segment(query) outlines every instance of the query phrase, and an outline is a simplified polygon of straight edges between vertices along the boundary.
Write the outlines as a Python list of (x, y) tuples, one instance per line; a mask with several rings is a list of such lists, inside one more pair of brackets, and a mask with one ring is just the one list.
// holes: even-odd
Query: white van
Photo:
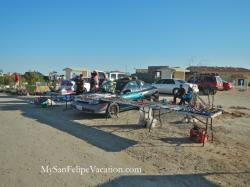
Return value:
[(113, 81), (119, 79), (129, 76), (129, 75), (123, 72), (115, 71), (113, 72), (109, 72), (108, 75), (109, 80)]

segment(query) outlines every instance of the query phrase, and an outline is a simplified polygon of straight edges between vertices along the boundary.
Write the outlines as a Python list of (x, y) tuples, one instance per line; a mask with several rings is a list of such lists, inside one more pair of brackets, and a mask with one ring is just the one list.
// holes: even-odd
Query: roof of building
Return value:
[(155, 69), (162, 68), (169, 68), (169, 66), (148, 66), (148, 69), (152, 68), (154, 69), (157, 68)]
[(73, 68), (67, 67), (62, 70), (65, 71), (68, 69), (72, 71), (80, 72), (85, 71), (89, 71), (85, 68)]
[(195, 71), (207, 71), (222, 72), (246, 72), (250, 73), (250, 69), (243, 68), (239, 67), (225, 67), (209, 66), (191, 66), (187, 68), (189, 70), (194, 72)]

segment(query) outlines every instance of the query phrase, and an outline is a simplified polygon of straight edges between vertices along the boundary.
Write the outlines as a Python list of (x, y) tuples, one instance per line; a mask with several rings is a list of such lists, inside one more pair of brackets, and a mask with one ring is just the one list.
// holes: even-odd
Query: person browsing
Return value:
[(173, 103), (176, 104), (176, 100), (177, 98), (182, 99), (182, 98), (185, 94), (186, 93), (185, 89), (184, 89), (182, 84), (181, 84), (179, 89), (178, 90), (174, 95), (174, 98)]

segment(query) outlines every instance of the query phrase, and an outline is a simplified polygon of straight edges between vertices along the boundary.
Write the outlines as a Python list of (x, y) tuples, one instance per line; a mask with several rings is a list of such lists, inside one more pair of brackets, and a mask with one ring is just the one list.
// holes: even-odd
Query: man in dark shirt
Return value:
[(84, 83), (83, 76), (84, 75), (80, 74), (79, 79), (78, 78), (76, 82), (77, 88), (76, 93), (78, 94), (82, 94), (84, 91)]
[(176, 103), (176, 99), (178, 98), (182, 99), (182, 98), (185, 94), (186, 93), (185, 89), (184, 89), (182, 84), (181, 83), (179, 90), (178, 88), (178, 92), (175, 94), (174, 95), (174, 101), (173, 101), (175, 105)]

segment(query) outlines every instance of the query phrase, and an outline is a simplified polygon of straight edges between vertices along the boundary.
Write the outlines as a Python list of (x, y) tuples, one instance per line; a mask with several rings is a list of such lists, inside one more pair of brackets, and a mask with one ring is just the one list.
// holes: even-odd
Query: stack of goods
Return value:
[(142, 125), (150, 129), (155, 127), (158, 121), (154, 117), (152, 108), (148, 107), (145, 107), (144, 110), (139, 110), (140, 115), (138, 123), (140, 125)]
[(64, 80), (63, 82), (62, 80), (61, 87), (60, 86), (61, 93), (62, 95), (71, 94), (75, 93), (76, 89), (76, 85), (74, 81), (68, 80)]
[(70, 102), (74, 100), (74, 96), (72, 95), (64, 95), (60, 96), (57, 96), (53, 97), (53, 101), (60, 102), (67, 102), (65, 101)]
[(35, 98), (34, 103), (35, 105), (39, 105), (43, 107), (44, 108), (51, 105), (55, 105), (54, 101), (52, 101), (52, 100), (45, 97), (37, 97), (39, 98)]
[(181, 109), (181, 111), (186, 112), (192, 113), (200, 115), (209, 116), (212, 114), (209, 109), (204, 108), (200, 108), (198, 109), (192, 106), (186, 105), (188, 106), (183, 106)]

